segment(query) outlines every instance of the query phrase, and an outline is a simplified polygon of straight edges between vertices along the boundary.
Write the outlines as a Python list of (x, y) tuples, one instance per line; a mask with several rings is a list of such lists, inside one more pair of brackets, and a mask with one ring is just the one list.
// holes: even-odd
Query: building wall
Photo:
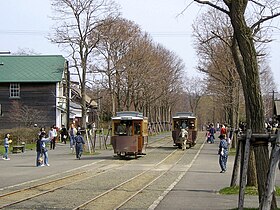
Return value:
[(56, 83), (56, 108), (57, 106), (56, 113), (56, 123), (55, 123), (58, 128), (61, 128), (62, 125), (65, 125), (67, 129), (68, 127), (69, 129), (69, 125), (67, 125), (68, 121), (67, 106), (67, 92), (65, 84), (62, 83), (64, 82), (58, 82), (60, 83)]
[(40, 127), (49, 127), (56, 123), (56, 83), (20, 83), (20, 99), (13, 99), (9, 98), (9, 91), (10, 83), (0, 83), (0, 103), (2, 106), (2, 116), (0, 116), (0, 129), (12, 128), (22, 126), (26, 126), (28, 121), (33, 123), (28, 126), (36, 124)]

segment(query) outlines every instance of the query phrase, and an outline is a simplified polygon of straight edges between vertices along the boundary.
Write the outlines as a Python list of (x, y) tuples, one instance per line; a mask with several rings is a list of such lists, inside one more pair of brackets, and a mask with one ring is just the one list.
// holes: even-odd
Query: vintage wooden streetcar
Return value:
[(111, 143), (113, 147), (115, 154), (120, 157), (127, 157), (134, 156), (135, 158), (140, 155), (146, 155), (143, 152), (148, 142), (148, 118), (144, 117), (142, 113), (134, 111), (127, 111), (125, 112), (117, 112), (117, 115), (114, 117), (112, 117), (112, 132)]
[(185, 149), (187, 147), (189, 148), (194, 146), (196, 144), (197, 132), (197, 120), (193, 113), (189, 112), (179, 112), (174, 116), (172, 118), (172, 136), (174, 144), (174, 146), (176, 146), (181, 149), (181, 148)]

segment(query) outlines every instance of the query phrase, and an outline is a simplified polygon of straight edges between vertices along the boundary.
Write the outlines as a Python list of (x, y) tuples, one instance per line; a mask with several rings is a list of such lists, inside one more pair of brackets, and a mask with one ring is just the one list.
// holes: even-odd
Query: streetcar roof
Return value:
[(173, 119), (196, 119), (196, 117), (192, 116), (174, 116)]
[(126, 111), (122, 112), (117, 112), (117, 116), (113, 117), (112, 116), (112, 120), (143, 120), (144, 118), (142, 113), (134, 111)]
[(177, 112), (175, 116), (171, 117), (174, 119), (195, 119), (196, 118), (192, 112)]

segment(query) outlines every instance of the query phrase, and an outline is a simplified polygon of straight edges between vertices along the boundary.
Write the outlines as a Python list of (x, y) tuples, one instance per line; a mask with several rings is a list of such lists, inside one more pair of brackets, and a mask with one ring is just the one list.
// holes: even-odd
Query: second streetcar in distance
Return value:
[(187, 144), (189, 148), (194, 146), (196, 144), (197, 132), (197, 120), (193, 113), (189, 112), (179, 112), (174, 116), (172, 118), (172, 136), (174, 144), (174, 146), (178, 146), (178, 148), (182, 148), (184, 143), (184, 139), (182, 136), (182, 130), (186, 130), (187, 132), (185, 144)]

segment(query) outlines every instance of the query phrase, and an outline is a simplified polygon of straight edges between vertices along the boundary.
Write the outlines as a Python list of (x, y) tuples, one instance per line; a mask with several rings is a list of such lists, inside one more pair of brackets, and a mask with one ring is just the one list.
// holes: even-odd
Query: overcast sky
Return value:
[[(196, 54), (193, 45), (191, 25), (196, 17), (206, 8), (193, 3), (183, 14), (180, 14), (192, 0), (176, 0), (172, 1), (168, 0), (114, 0), (121, 5), (122, 16), (137, 23), (143, 31), (147, 32), (153, 37), (154, 41), (160, 43), (168, 49), (176, 53), (179, 57), (183, 59), (186, 67), (187, 76), (197, 75), (195, 68), (197, 64)], [(8, 51), (15, 52), (21, 49), (30, 49), (41, 54), (65, 54), (57, 46), (50, 43), (46, 38), (53, 23), (49, 17), (52, 13), (50, 4), (50, 0), (10, 0), (6, 1), (1, 1), (0, 36), (0, 51)], [(276, 32), (273, 37), (275, 40), (270, 46), (271, 50), (270, 55), (270, 63), (274, 76), (275, 82), (278, 83), (278, 90), (280, 90), (280, 32)]]

